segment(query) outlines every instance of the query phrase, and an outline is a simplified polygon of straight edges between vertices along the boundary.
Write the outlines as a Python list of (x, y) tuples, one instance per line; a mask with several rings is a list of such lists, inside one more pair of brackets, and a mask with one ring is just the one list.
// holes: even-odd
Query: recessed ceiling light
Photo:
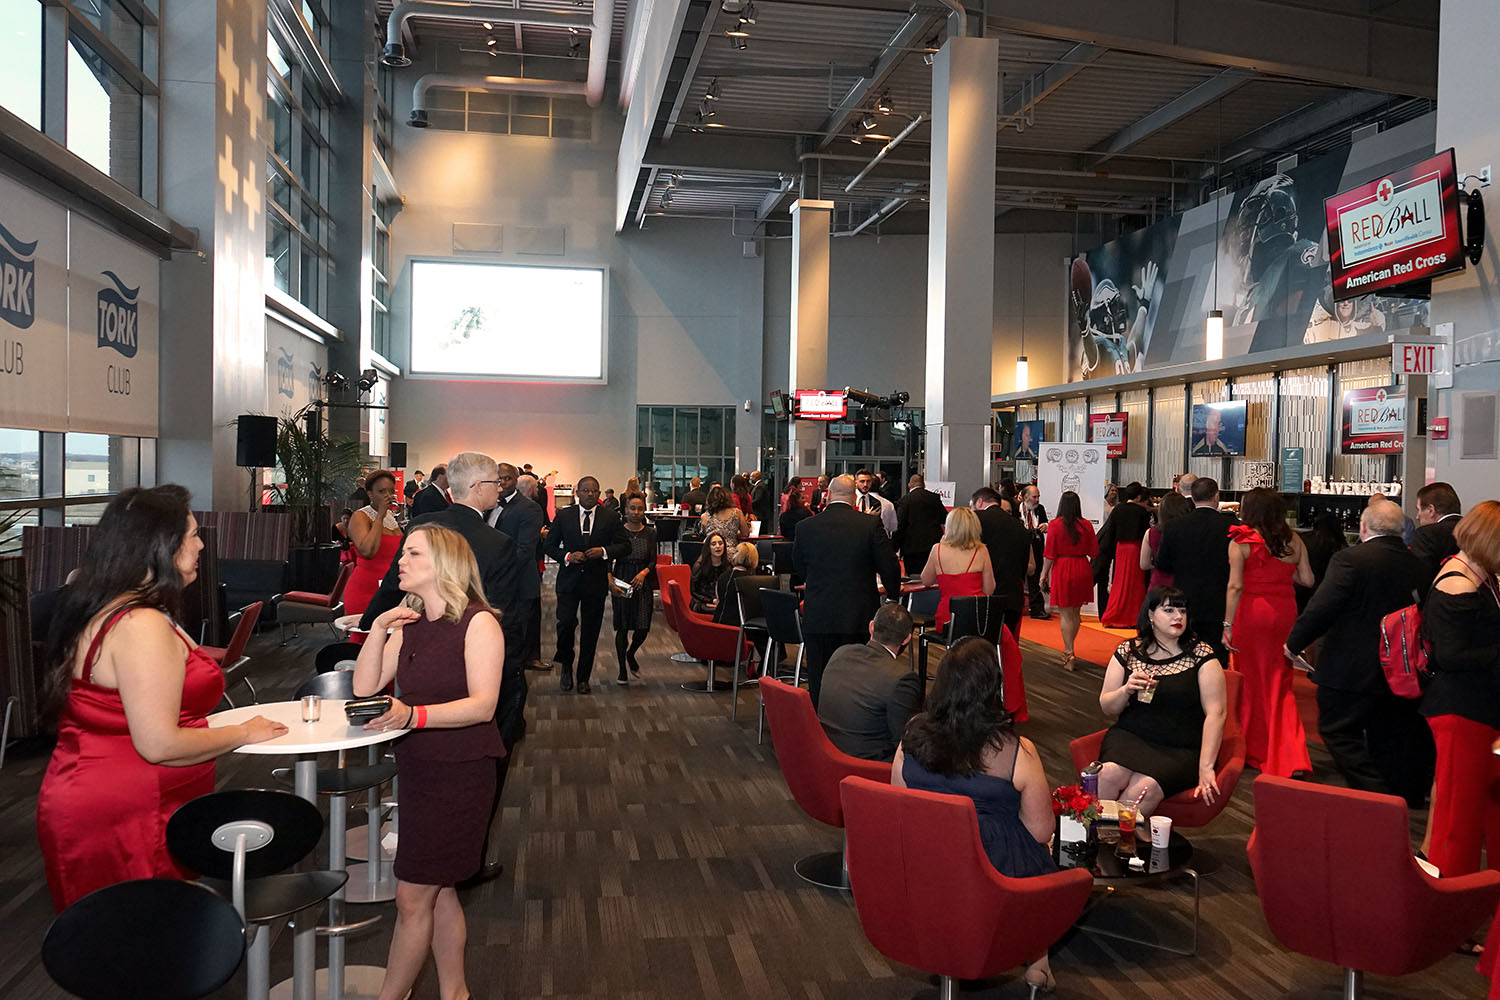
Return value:
[(487, 30), (493, 30), (493, 24), (487, 21), (483, 23), (483, 27)]

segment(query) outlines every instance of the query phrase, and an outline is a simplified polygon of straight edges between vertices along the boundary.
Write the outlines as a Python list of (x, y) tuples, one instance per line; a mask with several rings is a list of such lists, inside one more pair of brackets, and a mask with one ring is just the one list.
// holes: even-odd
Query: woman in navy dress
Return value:
[[(911, 719), (893, 762), (893, 786), (968, 797), (975, 802), (982, 844), (994, 868), (1007, 877), (1029, 877), (1057, 871), (1048, 847), (1055, 824), (1048, 781), (1035, 745), (1014, 733), (1013, 720), (1004, 707), (1001, 667), (994, 644), (978, 636), (960, 640), (943, 658), (924, 711)], [(1050, 990), (1054, 984), (1048, 956), (1045, 952), (1028, 966), (1024, 979), (1036, 989)]]
[(482, 580), (472, 550), (460, 534), (437, 525), (424, 523), (408, 532), (398, 566), (401, 588), (408, 595), (402, 604), (377, 617), (357, 662), (354, 679), (355, 695), (368, 698), (396, 681), (401, 691), (388, 712), (366, 724), (366, 730), (410, 729), (396, 744), (401, 829), (395, 861), (397, 916), (379, 1000), (401, 1000), (410, 993), (430, 949), (436, 961), (440, 995), (445, 998), (468, 997), (464, 963), (467, 924), (454, 886), (479, 870), (496, 786), (496, 759), (505, 754), (494, 720), (504, 657), (504, 639), (496, 614), (484, 600)]

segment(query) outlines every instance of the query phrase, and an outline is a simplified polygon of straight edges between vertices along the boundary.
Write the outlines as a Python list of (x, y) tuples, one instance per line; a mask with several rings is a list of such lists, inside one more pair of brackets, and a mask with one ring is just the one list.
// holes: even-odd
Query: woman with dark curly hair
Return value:
[(748, 513), (734, 507), (734, 496), (721, 485), (715, 485), (710, 490), (705, 501), (705, 510), (700, 519), (700, 525), (705, 537), (717, 532), (723, 536), (727, 546), (732, 548), (744, 536), (748, 536)]
[(355, 567), (346, 585), (343, 597), (345, 613), (351, 615), (363, 613), (378, 590), (401, 546), (402, 532), (393, 512), (397, 494), (394, 473), (381, 469), (369, 474), (364, 485), (370, 503), (351, 515), (349, 523), (349, 536), (356, 559)]
[[(1004, 707), (1001, 668), (994, 643), (977, 636), (960, 640), (943, 658), (923, 712), (910, 719), (892, 765), (893, 786), (968, 797), (975, 802), (981, 839), (989, 860), (1002, 875), (1015, 878), (1047, 874), (1057, 870), (1047, 846), (1053, 834), (1055, 822), (1046, 774), (1034, 744), (1014, 732), (1013, 720)], [(1045, 990), (1054, 982), (1046, 952), (1027, 967), (1026, 982)]]
[(1283, 651), (1297, 615), (1293, 582), (1308, 586), (1314, 582), (1306, 547), (1286, 522), (1286, 506), (1279, 493), (1262, 487), (1248, 492), (1241, 501), (1240, 516), (1243, 523), (1230, 527), (1228, 539), (1229, 573), (1222, 644), (1233, 654), (1232, 665), (1246, 678), (1237, 714), (1246, 739), (1246, 763), (1268, 774), (1289, 778), (1297, 771), (1312, 771), (1307, 742), (1292, 690), (1292, 670)]

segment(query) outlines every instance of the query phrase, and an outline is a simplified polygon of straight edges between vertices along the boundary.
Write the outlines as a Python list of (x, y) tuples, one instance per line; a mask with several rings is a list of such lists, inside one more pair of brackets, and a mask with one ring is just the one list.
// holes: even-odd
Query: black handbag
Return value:
[(350, 724), (362, 724), (389, 712), (394, 699), (387, 695), (381, 695), (368, 698), (347, 701), (344, 707), (346, 717)]

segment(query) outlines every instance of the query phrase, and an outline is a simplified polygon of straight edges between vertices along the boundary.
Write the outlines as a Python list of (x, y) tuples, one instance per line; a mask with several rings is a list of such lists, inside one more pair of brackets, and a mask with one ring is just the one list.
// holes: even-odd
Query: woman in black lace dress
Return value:
[[(645, 642), (650, 630), (653, 612), (657, 542), (657, 529), (646, 521), (646, 501), (641, 493), (627, 493), (622, 499), (626, 535), (630, 543), (630, 553), (616, 559), (611, 572), (612, 609), (618, 665), (617, 684), (628, 685), (627, 665), (630, 673), (639, 675), (639, 665), (634, 655)], [(630, 589), (626, 591), (619, 584), (628, 584)]]

